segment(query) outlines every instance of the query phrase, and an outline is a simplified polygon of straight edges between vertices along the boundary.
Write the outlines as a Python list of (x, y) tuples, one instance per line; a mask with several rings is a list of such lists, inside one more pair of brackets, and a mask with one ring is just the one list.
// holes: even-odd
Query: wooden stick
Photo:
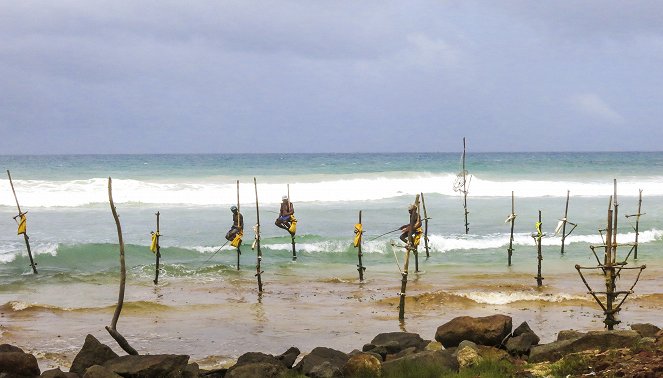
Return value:
[[(295, 235), (291, 234), (292, 255), (292, 261), (296, 261), (297, 260), (296, 247), (295, 239)], [(287, 193), (288, 201), (288, 205), (289, 207), (291, 203), (290, 200), (290, 195), (289, 184), (287, 184)]]
[[(402, 276), (400, 297), (399, 304), (399, 320), (404, 320), (405, 308), (405, 300), (409, 265), (409, 261), (410, 251), (414, 250), (414, 240), (413, 236), (415, 231), (414, 226), (417, 221), (417, 216), (410, 216), (410, 220), (408, 238), (408, 242), (405, 248), (406, 249), (405, 253), (406, 253), (404, 261), (403, 270), (401, 273)], [(417, 194), (415, 200), (415, 209), (419, 203), (419, 194)]]
[(467, 193), (468, 195), (467, 184), (465, 164), (466, 150), (466, 146), (465, 137), (463, 137), (463, 148), (462, 163), (463, 183), (464, 205), (465, 228), (465, 233), (468, 234), (469, 230), (468, 215), (469, 213), (467, 209)]
[[(39, 274), (36, 268), (36, 264), (33, 259), (29, 242), (29, 238), (27, 234), (27, 230), (23, 234), (24, 239), (26, 247), (30, 262), (30, 264), (34, 274)], [(18, 211), (17, 217), (21, 217), (25, 214), (21, 210), (13, 184), (12, 178), (9, 170), (6, 170), (9, 179), (12, 190), (16, 203)], [(20, 223), (20, 218), (19, 221)]]
[(509, 246), (508, 251), (508, 266), (512, 266), (512, 263), (513, 243), (514, 237), (513, 238), (515, 219), (515, 209), (514, 192), (512, 191), (511, 201), (512, 203), (511, 221)]
[(109, 176), (108, 183), (108, 193), (111, 210), (115, 221), (118, 235), (120, 254), (120, 271), (121, 275), (120, 280), (120, 285), (117, 305), (110, 325), (105, 327), (109, 333), (118, 343), (123, 350), (132, 355), (138, 355), (137, 351), (131, 347), (127, 341), (117, 330), (117, 323), (123, 306), (126, 277), (126, 271), (124, 253), (124, 245), (120, 221), (113, 201), (112, 192), (112, 180)]
[(159, 211), (155, 214), (156, 216), (156, 259), (155, 278), (153, 281), (156, 286), (158, 284), (160, 260), (161, 255), (160, 254), (160, 246), (159, 242), (160, 234), (160, 213)]
[(613, 330), (614, 326), (617, 322), (614, 317), (613, 311), (615, 271), (613, 267), (613, 248), (612, 244), (613, 240), (612, 236), (613, 232), (613, 211), (612, 209), (608, 211), (606, 237), (606, 256), (607, 264), (605, 264), (606, 278), (605, 282), (606, 286), (606, 303), (604, 312), (606, 315), (604, 322), (609, 330)]
[(561, 254), (564, 254), (565, 243), (566, 233), (566, 228), (568, 212), (570, 193), (569, 189), (568, 191), (567, 189), (567, 195), (566, 200), (565, 211), (564, 216), (562, 222), (563, 222), (562, 226), (561, 247)]
[(421, 193), (421, 201), (424, 213), (424, 243), (426, 254), (426, 258), (430, 257), (429, 251), (429, 247), (428, 242), (429, 242), (428, 235), (428, 222), (429, 218), (428, 217), (425, 202), (424, 195), (425, 194)]
[[(237, 203), (238, 223), (238, 228), (239, 226), (239, 217), (241, 216), (240, 207), (240, 203), (239, 196), (240, 198), (239, 189), (239, 180), (236, 181), (237, 195)], [(237, 249), (237, 270), (240, 270), (240, 260), (241, 252), (240, 247), (241, 243), (236, 247)], [(243, 233), (243, 229), (242, 227), (242, 231)]]
[(642, 189), (639, 189), (639, 194), (638, 207), (636, 219), (635, 232), (634, 259), (637, 260), (638, 258), (638, 251), (639, 229), (639, 222), (641, 214), (642, 196)]
[(256, 205), (256, 239), (257, 255), (256, 270), (256, 274), (258, 285), (258, 289), (259, 293), (263, 293), (263, 287), (261, 278), (261, 274), (264, 272), (261, 269), (261, 265), (262, 255), (260, 241), (260, 229), (259, 206), (258, 198), (257, 183), (254, 176), (254, 182)]
[[(419, 250), (416, 246), (412, 252), (415, 258), (415, 273), (418, 273), (419, 271), (418, 251)], [(419, 201), (416, 201), (417, 220), (421, 221), (420, 216), (421, 205)]]
[[(364, 279), (363, 274), (366, 269), (363, 265), (362, 262), (362, 255), (363, 257), (362, 251), (363, 231), (364, 230), (360, 231), (359, 240), (358, 247), (357, 245), (358, 251), (358, 262), (357, 269), (359, 273), (359, 277), (361, 283)], [(361, 226), (362, 222), (362, 212), (360, 209), (359, 213), (358, 222)]]
[[(536, 239), (537, 243), (537, 257), (538, 263), (536, 281), (537, 279), (537, 286), (541, 288), (543, 279), (541, 272), (542, 270), (542, 240), (541, 242), (542, 236), (542, 232), (540, 233), (537, 231), (538, 234)], [(543, 228), (542, 227), (542, 223), (541, 210), (538, 210), (538, 221), (540, 224), (539, 229)]]

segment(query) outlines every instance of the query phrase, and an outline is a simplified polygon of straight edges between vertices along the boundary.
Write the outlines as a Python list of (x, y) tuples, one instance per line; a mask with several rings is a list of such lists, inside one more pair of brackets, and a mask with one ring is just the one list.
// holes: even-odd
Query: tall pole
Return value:
[(542, 257), (542, 229), (542, 224), (541, 209), (538, 212), (538, 228), (537, 233), (538, 233), (536, 241), (537, 241), (537, 257), (538, 263), (536, 281), (537, 279), (537, 286), (541, 288), (542, 284), (543, 278), (541, 273), (542, 269), (541, 263), (543, 258)]
[(508, 252), (508, 266), (512, 266), (512, 262), (513, 244), (514, 236), (513, 238), (515, 219), (515, 208), (514, 193), (512, 190), (511, 200), (512, 198), (511, 204), (512, 202), (512, 210), (510, 218), (511, 225), (510, 230), (510, 236)]
[[(363, 229), (359, 229), (358, 232), (358, 241), (357, 245), (358, 251), (358, 262), (357, 269), (359, 273), (359, 277), (361, 283), (364, 279), (363, 274), (366, 268), (363, 266), (362, 261), (362, 249)], [(362, 223), (362, 212), (360, 209), (358, 219), (358, 223), (361, 227)]]
[(158, 284), (160, 260), (161, 255), (160, 254), (160, 246), (159, 242), (160, 234), (160, 213), (159, 211), (155, 214), (156, 216), (156, 259), (155, 278), (153, 281), (156, 286)]
[(468, 214), (467, 205), (467, 193), (468, 195), (467, 186), (467, 182), (465, 165), (466, 149), (466, 142), (464, 136), (463, 141), (463, 147), (462, 162), (463, 184), (464, 206), (465, 228), (465, 233), (468, 234), (469, 232)]
[[(399, 303), (399, 320), (404, 320), (405, 308), (405, 301), (407, 281), (408, 280), (409, 260), (410, 253), (414, 248), (414, 240), (413, 236), (415, 231), (414, 226), (417, 221), (417, 216), (410, 216), (409, 230), (408, 237), (408, 242), (405, 248), (406, 253), (404, 261), (403, 271), (401, 272), (402, 278), (401, 285), (401, 289)], [(415, 200), (415, 208), (418, 207), (419, 201), (419, 194), (417, 194)]]
[[(34, 274), (39, 274), (36, 268), (36, 264), (33, 259), (29, 242), (29, 238), (27, 234), (27, 229), (23, 234), (24, 239), (26, 246), (28, 255), (32, 269)], [(15, 218), (19, 217), (19, 223), (25, 214), (21, 210), (13, 184), (13, 183), (9, 169), (7, 173), (18, 210), (18, 214)]]
[[(295, 239), (295, 235), (291, 233), (292, 256), (292, 261), (296, 261), (297, 259), (296, 248)], [(289, 184), (287, 184), (287, 192), (288, 202), (288, 206), (291, 206), (290, 195)]]
[(608, 212), (606, 236), (606, 258), (605, 271), (607, 276), (605, 281), (606, 285), (606, 307), (605, 311), (606, 315), (605, 323), (608, 329), (609, 330), (613, 330), (615, 322), (613, 311), (614, 289), (614, 274), (615, 272), (613, 262), (613, 218), (614, 214), (612, 208)]
[(564, 254), (565, 243), (566, 233), (566, 228), (568, 212), (570, 193), (569, 189), (568, 191), (567, 189), (567, 193), (566, 202), (564, 216), (562, 220), (562, 226), (561, 247), (561, 254)]
[(260, 243), (260, 230), (259, 207), (258, 197), (257, 184), (254, 176), (254, 182), (256, 205), (256, 217), (257, 221), (256, 228), (256, 239), (257, 255), (256, 270), (256, 274), (258, 285), (258, 290), (261, 294), (263, 290), (262, 285), (261, 275), (264, 271), (261, 271), (261, 265), (262, 255)]
[(634, 254), (634, 259), (636, 259), (637, 261), (638, 255), (637, 256), (638, 251), (639, 229), (639, 220), (641, 215), (642, 195), (642, 189), (639, 189), (639, 193), (638, 208), (636, 217), (635, 232)]
[(421, 193), (421, 201), (424, 213), (424, 243), (426, 254), (426, 258), (430, 258), (429, 250), (429, 246), (428, 241), (429, 243), (428, 234), (428, 221), (429, 219), (427, 215), (427, 212), (423, 193)]
[[(239, 196), (240, 198), (239, 191), (239, 180), (236, 181), (237, 202), (238, 223), (238, 227), (240, 226), (239, 223), (240, 218), (241, 214), (240, 209), (240, 203)], [(240, 248), (241, 242), (237, 247), (237, 270), (240, 270), (240, 258), (241, 252)], [(243, 226), (242, 228), (242, 233), (243, 231)]]

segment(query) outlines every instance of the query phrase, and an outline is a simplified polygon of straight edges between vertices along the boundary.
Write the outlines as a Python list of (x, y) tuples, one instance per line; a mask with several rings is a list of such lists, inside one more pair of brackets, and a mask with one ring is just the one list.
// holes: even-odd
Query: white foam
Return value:
[(558, 303), (563, 301), (572, 300), (581, 300), (586, 299), (585, 297), (563, 293), (553, 294), (518, 292), (457, 292), (456, 295), (467, 298), (475, 302), (482, 304), (499, 305), (503, 305), (521, 301), (537, 301)]
[[(291, 196), (294, 202), (326, 202), (379, 200), (414, 194), (422, 192), (447, 196), (459, 196), (452, 188), (456, 176), (452, 173), (431, 174), (425, 173), (390, 172), (382, 173), (273, 177), (258, 186), (261, 203), (268, 204), (280, 203), (282, 195), (286, 193), (286, 184), (290, 183)], [(132, 203), (200, 205), (227, 205), (236, 202), (236, 187), (234, 182), (194, 182), (190, 181), (152, 182), (116, 178), (113, 182), (113, 194), (115, 203)], [(25, 207), (50, 207), (57, 206), (72, 207), (107, 202), (107, 178), (92, 178), (85, 180), (59, 181), (15, 180), (15, 187), (20, 188), (21, 202)], [(504, 181), (486, 180), (475, 176), (471, 183), (469, 195), (483, 197), (509, 197), (513, 189), (518, 188), (518, 198), (551, 196), (556, 197), (564, 196), (570, 189), (574, 196), (609, 196), (612, 192), (611, 182), (538, 181), (528, 180)], [(663, 177), (648, 177), (639, 182), (620, 181), (620, 194), (636, 196), (640, 187), (649, 196), (663, 196)], [(0, 180), (0, 205), (13, 206), (14, 202), (8, 180)], [(253, 184), (247, 181), (240, 184), (240, 197), (247, 200), (255, 198)]]

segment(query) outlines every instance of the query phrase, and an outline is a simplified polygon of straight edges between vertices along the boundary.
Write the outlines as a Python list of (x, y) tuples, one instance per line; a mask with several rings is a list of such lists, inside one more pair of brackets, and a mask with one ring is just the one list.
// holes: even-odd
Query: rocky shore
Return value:
[(0, 378), (22, 378), (33, 377), (56, 378), (166, 378), (311, 377), (474, 377), (481, 376), (500, 377), (553, 377), (560, 376), (653, 377), (663, 376), (663, 331), (651, 324), (635, 324), (628, 330), (582, 332), (575, 330), (559, 331), (556, 341), (546, 344), (539, 344), (540, 338), (525, 322), (513, 329), (512, 318), (503, 314), (484, 317), (460, 316), (438, 327), (433, 340), (428, 340), (415, 333), (401, 332), (380, 333), (360, 348), (347, 353), (321, 346), (304, 355), (294, 346), (277, 356), (253, 351), (241, 355), (233, 366), (223, 369), (203, 370), (186, 355), (174, 354), (118, 356), (109, 346), (100, 343), (93, 335), (88, 335), (67, 372), (60, 368), (41, 372), (36, 357), (15, 346), (6, 344), (0, 345)]

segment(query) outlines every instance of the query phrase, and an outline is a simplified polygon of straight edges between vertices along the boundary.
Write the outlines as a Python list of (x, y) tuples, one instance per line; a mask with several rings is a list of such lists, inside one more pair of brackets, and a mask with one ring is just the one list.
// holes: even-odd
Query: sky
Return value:
[(468, 152), (535, 151), (660, 151), (663, 140), (663, 2), (595, 0), (573, 1), (442, 1), (252, 1), (122, 1), (60, 0), (56, 1), (0, 0), (0, 154), (351, 152), (454, 152), (462, 150), (462, 138), (467, 137)]

